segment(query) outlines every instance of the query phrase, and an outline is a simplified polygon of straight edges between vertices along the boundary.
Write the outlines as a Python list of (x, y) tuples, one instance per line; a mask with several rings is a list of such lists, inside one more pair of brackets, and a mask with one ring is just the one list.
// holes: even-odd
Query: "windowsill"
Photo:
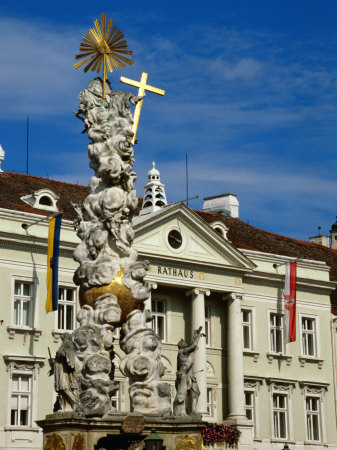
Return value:
[(59, 342), (60, 338), (60, 336), (64, 334), (65, 333), (71, 333), (75, 330), (53, 330), (51, 333), (54, 339), (54, 342), (57, 343)]
[(274, 358), (277, 359), (286, 360), (287, 365), (290, 365), (292, 361), (293, 357), (292, 355), (289, 355), (281, 353), (267, 352), (266, 354), (269, 363), (273, 363), (272, 362)]
[(274, 443), (281, 442), (279, 443), (284, 443), (295, 444), (295, 441), (288, 438), (272, 438), (271, 437), (270, 442)]
[(38, 427), (28, 426), (17, 426), (12, 425), (4, 427), (4, 431), (28, 431), (39, 432), (42, 430)]
[(43, 332), (39, 329), (33, 328), (25, 326), (9, 325), (7, 328), (8, 336), (10, 339), (14, 339), (16, 333), (28, 335), (26, 334), (32, 334), (34, 339), (34, 341), (38, 341), (42, 333)]
[(328, 447), (328, 444), (321, 441), (306, 441), (305, 439), (304, 444), (305, 445), (311, 445), (309, 446), (315, 445), (320, 446), (324, 446)]
[[(305, 363), (317, 363), (319, 369), (321, 369), (323, 367), (324, 359), (314, 356), (307, 356), (301, 355), (303, 356), (299, 356), (299, 359), (301, 367), (305, 367)], [(315, 442), (314, 440), (313, 442)]]
[(243, 354), (244, 356), (248, 356), (253, 357), (255, 363), (258, 359), (260, 355), (260, 352), (255, 351), (253, 350), (247, 349), (243, 349)]
[(207, 420), (208, 423), (216, 423), (217, 421), (217, 419), (215, 417), (206, 415), (203, 415), (203, 419)]

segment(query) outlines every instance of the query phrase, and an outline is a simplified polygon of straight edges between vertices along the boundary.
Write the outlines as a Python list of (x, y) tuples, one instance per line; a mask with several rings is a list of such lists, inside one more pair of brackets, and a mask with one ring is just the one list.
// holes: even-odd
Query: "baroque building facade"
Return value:
[[(165, 201), (157, 209), (146, 204), (147, 211), (134, 217), (135, 245), (141, 259), (149, 259), (150, 267), (147, 277), (152, 286), (151, 296), (146, 305), (153, 315), (152, 326), (163, 342), (162, 360), (166, 369), (164, 379), (174, 388), (178, 342), (181, 338), (190, 341), (193, 330), (203, 326), (205, 337), (200, 340), (194, 364), (194, 373), (201, 391), (197, 407), (205, 422), (236, 424), (242, 433), (239, 448), (256, 449), (281, 449), (286, 442), (293, 450), (337, 448), (334, 355), (335, 328), (332, 319), (331, 304), (335, 304), (337, 273), (337, 253), (332, 249), (313, 243), (294, 240), (258, 229), (240, 220), (238, 216), (238, 202), (234, 194), (206, 198), (203, 211), (194, 211), (182, 203), (168, 205), (159, 172), (153, 167), (147, 188), (155, 200), (156, 191), (151, 186), (151, 175), (159, 178), (154, 179)], [(53, 356), (60, 344), (62, 334), (75, 328), (78, 308), (77, 291), (72, 279), (76, 264), (72, 259), (72, 253), (78, 242), (72, 223), (76, 216), (69, 202), (78, 203), (87, 195), (87, 188), (32, 176), (0, 172), (0, 252), (1, 314), (0, 320), (1, 352), (0, 366), (2, 407), (0, 413), (0, 449), (42, 448), (41, 432), (34, 422), (52, 412), (55, 397), (52, 378), (48, 376), (48, 347)], [(59, 308), (57, 312), (45, 314), (48, 220), (41, 220), (61, 210), (64, 217), (61, 234), (59, 272)], [(296, 343), (285, 344), (283, 297), (285, 264), (298, 258)], [(114, 398), (115, 406), (121, 411), (129, 411), (128, 384), (117, 367), (123, 355), (119, 347), (119, 333), (115, 332), (115, 377), (121, 386)]]

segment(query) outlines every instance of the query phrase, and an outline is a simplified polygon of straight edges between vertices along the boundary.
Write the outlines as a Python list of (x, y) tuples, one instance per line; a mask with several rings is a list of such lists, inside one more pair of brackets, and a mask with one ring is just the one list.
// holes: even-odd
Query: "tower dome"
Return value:
[(147, 173), (148, 179), (148, 183), (144, 187), (144, 193), (142, 207), (140, 214), (141, 215), (147, 214), (158, 210), (167, 204), (166, 196), (164, 187), (166, 186), (160, 182), (160, 173), (155, 166), (155, 161), (152, 164), (152, 169)]
[(155, 167), (155, 163), (153, 160), (152, 165), (152, 169), (148, 172), (147, 176), (148, 176), (149, 181), (154, 180), (160, 180), (160, 173)]
[[(331, 229), (331, 231), (337, 231), (337, 220), (332, 224)], [(337, 216), (335, 217), (337, 218)]]

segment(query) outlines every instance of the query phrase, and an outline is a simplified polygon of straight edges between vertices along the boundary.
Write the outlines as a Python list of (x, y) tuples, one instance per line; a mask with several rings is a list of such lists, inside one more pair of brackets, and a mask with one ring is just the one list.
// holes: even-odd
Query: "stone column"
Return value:
[[(207, 414), (207, 380), (206, 357), (206, 341), (204, 337), (201, 337), (198, 344), (198, 349), (196, 352), (192, 370), (194, 375), (195, 376), (200, 390), (200, 394), (195, 412), (202, 414)], [(192, 311), (191, 334), (201, 326), (204, 333), (205, 329), (205, 295), (210, 296), (210, 291), (205, 291), (198, 289), (193, 289), (185, 293), (187, 295), (191, 295), (192, 303)]]
[(223, 297), (228, 304), (227, 339), (227, 351), (228, 357), (227, 361), (228, 369), (228, 405), (229, 413), (227, 419), (232, 419), (241, 421), (245, 419), (244, 398), (244, 387), (243, 364), (243, 356), (241, 314), (241, 308), (240, 306), (241, 296), (231, 293)]

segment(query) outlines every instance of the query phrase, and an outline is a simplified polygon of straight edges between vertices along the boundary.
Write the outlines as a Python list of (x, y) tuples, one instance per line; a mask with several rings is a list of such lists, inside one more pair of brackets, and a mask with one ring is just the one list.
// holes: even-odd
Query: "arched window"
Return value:
[(50, 197), (45, 195), (43, 195), (39, 200), (39, 203), (40, 205), (51, 206), (49, 207), (53, 206), (53, 203)]
[(224, 237), (224, 233), (222, 229), (218, 227), (215, 227), (214, 230), (218, 233), (223, 237)]

